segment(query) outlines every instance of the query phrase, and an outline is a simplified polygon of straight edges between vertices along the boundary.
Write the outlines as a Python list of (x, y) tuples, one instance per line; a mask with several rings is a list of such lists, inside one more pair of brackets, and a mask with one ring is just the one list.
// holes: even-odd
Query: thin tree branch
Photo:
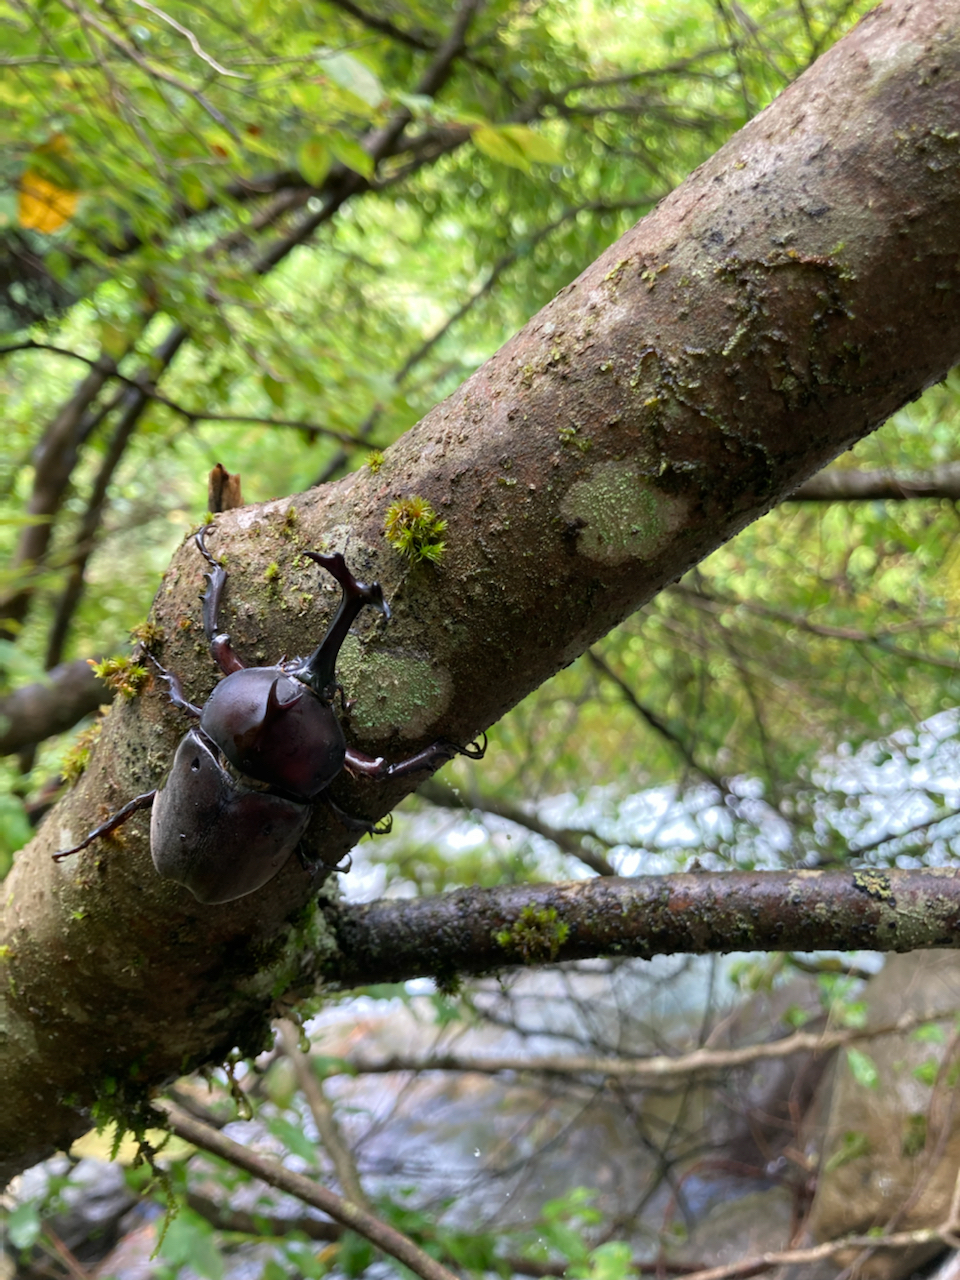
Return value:
[(827, 469), (808, 479), (784, 501), (790, 502), (839, 502), (880, 500), (905, 501), (934, 498), (960, 501), (960, 462), (952, 462), (910, 475), (899, 474), (889, 470)]
[(162, 68), (151, 63), (132, 45), (100, 21), (83, 6), (73, 0), (59, 0), (60, 4), (85, 24), (89, 24), (120, 52), (149, 76), (165, 83), (190, 97), (217, 123), (226, 129), (236, 138), (238, 133), (228, 119), (198, 89)]
[(682, 759), (688, 768), (701, 776), (725, 796), (731, 794), (725, 780), (697, 761), (691, 749), (657, 713), (641, 702), (626, 681), (614, 671), (596, 649), (590, 649), (585, 653), (590, 664), (619, 690), (626, 702), (634, 709), (644, 722), (666, 741)]
[(334, 6), (358, 20), (363, 26), (387, 36), (397, 42), (422, 52), (433, 52), (437, 46), (436, 38), (426, 33), (418, 33), (405, 31), (387, 19), (363, 9), (351, 0), (331, 0)]
[[(158, 391), (154, 380), (147, 377), (146, 371), (130, 376), (115, 368), (108, 376), (123, 383), (135, 393), (166, 407), (192, 424), (199, 422), (244, 423), (292, 428), (308, 433), (314, 438), (325, 436), (349, 445), (361, 445), (366, 442), (357, 434), (298, 419), (281, 419), (252, 415), (207, 412), (188, 408)], [(77, 360), (95, 369), (99, 367), (101, 358), (92, 358), (77, 351), (32, 340), (26, 340), (0, 348), (0, 357), (19, 351), (36, 350), (59, 355)], [(153, 358), (154, 364), (159, 357), (159, 351)]]
[(189, 1115), (171, 1102), (160, 1099), (153, 1104), (163, 1116), (166, 1126), (177, 1136), (249, 1173), (270, 1185), (326, 1213), (332, 1218), (365, 1238), (388, 1255), (403, 1263), (424, 1280), (458, 1280), (453, 1273), (429, 1256), (405, 1235), (352, 1202), (342, 1198), (303, 1175), (289, 1171), (273, 1158), (260, 1155)]
[(322, 1084), (311, 1068), (308, 1056), (300, 1049), (300, 1032), (289, 1019), (278, 1019), (276, 1024), (284, 1052), (290, 1061), (300, 1090), (303, 1094), (317, 1128), (320, 1139), (332, 1163), (344, 1195), (357, 1206), (370, 1213), (371, 1204), (362, 1186), (356, 1164), (341, 1132), (332, 1108), (323, 1090)]
[(216, 61), (213, 57), (204, 51), (193, 31), (183, 26), (170, 15), (147, 0), (133, 0), (133, 3), (158, 17), (187, 39), (195, 54), (215, 71), (223, 76), (241, 79), (251, 79), (247, 75), (229, 70)]
[(0, 756), (15, 753), (50, 736), (67, 731), (79, 721), (113, 698), (113, 691), (95, 676), (87, 660), (79, 659), (50, 670), (48, 679), (22, 687), (0, 699)]
[[(348, 198), (370, 186), (366, 179), (342, 165), (335, 165), (331, 171), (333, 192), (317, 212), (306, 217), (288, 234), (263, 253), (256, 265), (257, 274), (264, 274), (311, 236)], [(462, 0), (449, 35), (438, 49), (435, 58), (414, 89), (415, 94), (435, 97), (451, 75), (456, 60), (465, 50), (466, 34), (482, 0)], [(402, 107), (382, 129), (372, 131), (360, 142), (374, 162), (374, 166), (393, 152), (413, 116), (409, 108)]]
[(707, 594), (676, 583), (670, 590), (675, 594), (680, 595), (713, 612), (720, 612), (735, 608), (776, 621), (820, 637), (876, 646), (884, 653), (907, 661), (916, 662), (952, 671), (960, 671), (960, 662), (903, 648), (891, 642), (891, 637), (920, 629), (933, 629), (954, 622), (950, 617), (913, 621), (871, 632), (855, 628), (839, 627), (812, 622), (804, 616), (780, 610), (746, 599), (731, 599)]
[(425, 1057), (397, 1054), (380, 1059), (346, 1058), (343, 1070), (352, 1074), (386, 1074), (394, 1072), (445, 1071), (494, 1075), (506, 1072), (564, 1076), (595, 1076), (637, 1084), (680, 1080), (802, 1054), (824, 1055), (856, 1042), (896, 1034), (905, 1034), (926, 1023), (946, 1020), (954, 1016), (954, 1011), (938, 1012), (913, 1012), (891, 1023), (869, 1028), (844, 1028), (840, 1030), (812, 1032), (800, 1031), (774, 1041), (728, 1049), (701, 1048), (675, 1057), (664, 1055), (642, 1058), (607, 1058), (567, 1055), (543, 1056), (491, 1056), (475, 1057), (458, 1054), (435, 1054)]
[(478, 810), (507, 820), (549, 840), (564, 852), (578, 859), (601, 876), (613, 876), (617, 874), (615, 868), (603, 855), (589, 848), (584, 839), (585, 833), (574, 829), (553, 827), (519, 806), (493, 796), (471, 796), (468, 802), (452, 788), (436, 779), (429, 779), (418, 788), (417, 794), (434, 806), (467, 812)]

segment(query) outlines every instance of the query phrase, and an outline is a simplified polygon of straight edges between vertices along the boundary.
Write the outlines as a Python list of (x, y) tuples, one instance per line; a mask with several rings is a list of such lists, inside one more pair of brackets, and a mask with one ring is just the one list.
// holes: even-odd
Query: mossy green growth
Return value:
[(388, 507), (384, 521), (384, 532), (387, 539), (397, 552), (415, 564), (421, 562), (439, 563), (445, 549), (445, 543), (440, 536), (447, 527), (447, 522), (439, 517), (429, 501), (417, 494), (394, 502)]
[(539, 908), (529, 905), (524, 907), (517, 919), (510, 928), (495, 933), (494, 938), (498, 945), (509, 951), (515, 952), (524, 964), (529, 964), (555, 960), (561, 946), (569, 934), (569, 925), (559, 920), (555, 908)]
[(382, 451), (378, 449), (373, 449), (367, 455), (366, 460), (366, 464), (372, 474), (377, 474), (380, 470), (384, 461), (384, 455)]
[(270, 584), (274, 584), (278, 583), (281, 576), (279, 566), (277, 562), (273, 562), (269, 564), (264, 572), (264, 580)]
[(102, 732), (103, 722), (102, 717), (78, 735), (64, 756), (61, 766), (61, 773), (70, 786), (74, 786), (86, 770), (93, 748), (98, 741)]
[(87, 660), (95, 674), (125, 699), (132, 699), (140, 693), (150, 675), (145, 667), (131, 658), (117, 655), (105, 659), (99, 663), (92, 660)]
[(164, 641), (165, 637), (164, 627), (148, 620), (130, 630), (130, 635), (134, 642), (139, 643), (148, 653), (154, 653)]

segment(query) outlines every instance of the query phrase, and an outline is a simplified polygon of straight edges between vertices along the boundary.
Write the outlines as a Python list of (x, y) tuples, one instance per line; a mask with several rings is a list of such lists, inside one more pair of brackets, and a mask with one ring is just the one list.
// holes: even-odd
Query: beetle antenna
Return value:
[(290, 673), (310, 688), (324, 701), (332, 701), (336, 686), (335, 672), (337, 657), (351, 625), (363, 607), (369, 605), (380, 610), (389, 620), (390, 612), (379, 582), (365, 584), (358, 581), (348, 569), (343, 555), (339, 552), (327, 555), (309, 551), (304, 554), (329, 572), (341, 586), (343, 594), (337, 611), (317, 649), (299, 666)]

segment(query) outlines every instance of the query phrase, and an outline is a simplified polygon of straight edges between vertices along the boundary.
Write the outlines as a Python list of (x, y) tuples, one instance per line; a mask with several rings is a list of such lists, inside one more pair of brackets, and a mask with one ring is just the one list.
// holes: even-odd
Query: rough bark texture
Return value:
[[(366, 616), (344, 653), (340, 671), (354, 705), (348, 734), (361, 749), (403, 755), (442, 734), (465, 742), (694, 563), (944, 373), (960, 356), (960, 0), (897, 0), (878, 9), (540, 313), (460, 390), (389, 450), (378, 475), (365, 470), (319, 491), (219, 516), (209, 546), (227, 558), (226, 620), (238, 651), (256, 663), (307, 650), (329, 616), (334, 597), (301, 549), (344, 549), (357, 576), (380, 579), (395, 614), (390, 626)], [(90, 769), (17, 862), (6, 888), (0, 992), (0, 1172), (8, 1175), (83, 1130), (92, 1101), (108, 1106), (235, 1046), (258, 1047), (272, 1001), (324, 965), (337, 948), (295, 859), (264, 890), (232, 904), (207, 908), (152, 872), (142, 816), (126, 827), (123, 846), (103, 844), (59, 865), (48, 854), (80, 837), (104, 813), (159, 782), (185, 726), (155, 685), (137, 700), (114, 705)], [(180, 672), (193, 701), (206, 698), (216, 675), (200, 630), (198, 600), (205, 565), (190, 542), (176, 555), (155, 602), (154, 619), (166, 632), (163, 661)], [(427, 498), (449, 523), (441, 565), (409, 567), (383, 539), (387, 505), (413, 493)], [(370, 816), (387, 812), (409, 786), (355, 782), (343, 774), (331, 791), (343, 808)], [(308, 834), (331, 865), (345, 853), (352, 838), (320, 807)]]
[(461, 890), (434, 898), (355, 905), (329, 904), (324, 911), (338, 946), (321, 968), (332, 985), (346, 987), (432, 976), (487, 972), (512, 965), (581, 960), (599, 955), (651, 957), (663, 954), (766, 950), (858, 949), (896, 951), (960, 946), (960, 877), (952, 867), (918, 872), (873, 870), (724, 873), (694, 873), (630, 878), (612, 877), (567, 883)]

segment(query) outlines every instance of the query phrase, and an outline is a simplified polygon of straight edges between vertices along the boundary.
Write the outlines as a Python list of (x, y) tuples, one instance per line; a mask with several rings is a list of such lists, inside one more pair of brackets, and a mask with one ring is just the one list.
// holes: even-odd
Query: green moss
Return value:
[(265, 581), (271, 585), (278, 584), (281, 576), (279, 566), (277, 562), (273, 562), (267, 566), (263, 576)]
[(592, 445), (590, 438), (579, 434), (577, 425), (565, 425), (558, 429), (558, 438), (561, 446), (574, 447), (584, 454), (588, 452)]
[(514, 953), (525, 965), (555, 960), (561, 946), (569, 934), (569, 925), (559, 920), (555, 908), (539, 908), (529, 905), (524, 907), (517, 919), (510, 928), (494, 933), (494, 940), (504, 949)]
[(901, 1153), (904, 1157), (913, 1158), (921, 1154), (925, 1150), (927, 1139), (927, 1116), (923, 1113), (915, 1113), (907, 1116), (901, 1138)]
[(394, 502), (388, 507), (384, 520), (384, 532), (387, 539), (397, 552), (414, 564), (422, 562), (438, 563), (446, 549), (441, 535), (446, 528), (447, 522), (439, 517), (430, 503), (418, 494)]
[(297, 509), (291, 505), (287, 511), (280, 529), (280, 536), (286, 538), (291, 538), (295, 535), (299, 518)]
[(64, 756), (61, 766), (61, 774), (71, 786), (75, 786), (86, 769), (93, 749), (101, 735), (103, 723), (102, 717), (78, 735)]
[(384, 455), (382, 451), (378, 449), (374, 449), (368, 453), (365, 462), (371, 473), (375, 475), (380, 471), (384, 461)]
[(133, 640), (141, 645), (148, 653), (154, 653), (162, 644), (165, 638), (164, 628), (159, 625), (148, 620), (132, 629), (129, 634)]
[(92, 660), (87, 660), (95, 674), (125, 699), (132, 699), (140, 693), (148, 678), (149, 674), (146, 668), (129, 657), (113, 656), (98, 663)]

